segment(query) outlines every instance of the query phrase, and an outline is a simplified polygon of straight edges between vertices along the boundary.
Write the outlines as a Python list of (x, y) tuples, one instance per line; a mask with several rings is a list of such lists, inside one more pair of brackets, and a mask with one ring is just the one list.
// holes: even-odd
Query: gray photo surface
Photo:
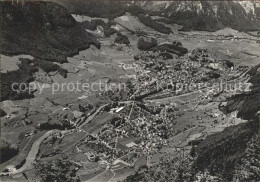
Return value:
[(0, 7), (0, 151), (0, 182), (260, 182), (260, 41), (260, 1), (157, 1), (87, 0), (0, 0)]

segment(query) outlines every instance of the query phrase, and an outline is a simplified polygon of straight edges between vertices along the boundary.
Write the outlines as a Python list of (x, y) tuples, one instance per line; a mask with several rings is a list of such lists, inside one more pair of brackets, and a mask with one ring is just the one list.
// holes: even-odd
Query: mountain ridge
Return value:
[(135, 3), (146, 10), (156, 11), (160, 11), (165, 18), (169, 19), (169, 23), (175, 23), (179, 24), (183, 26), (182, 30), (209, 30), (214, 31), (226, 27), (230, 27), (239, 30), (243, 31), (260, 30), (260, 3), (256, 1), (197, 1), (175, 1), (171, 2), (167, 1), (154, 2), (150, 1), (145, 1), (143, 2), (137, 2)]
[(162, 18), (155, 21), (162, 21), (167, 24), (175, 23), (183, 26), (181, 30), (186, 31), (194, 30), (207, 31), (214, 31), (228, 27), (242, 31), (260, 31), (260, 2), (256, 1), (111, 1), (113, 0), (102, 2), (90, 0), (90, 1), (79, 0), (75, 1), (65, 0), (57, 0), (55, 2), (65, 7), (68, 11), (72, 13), (86, 15), (92, 17), (96, 17), (112, 19), (122, 15), (129, 11), (134, 5), (139, 14), (140, 13), (149, 15), (151, 16), (158, 15)]

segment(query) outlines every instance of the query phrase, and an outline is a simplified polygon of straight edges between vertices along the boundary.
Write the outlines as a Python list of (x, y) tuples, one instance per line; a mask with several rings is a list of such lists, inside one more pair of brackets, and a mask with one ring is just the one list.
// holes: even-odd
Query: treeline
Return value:
[(132, 6), (127, 7), (125, 11), (129, 12), (130, 13), (138, 18), (140, 22), (149, 27), (157, 31), (162, 33), (169, 34), (172, 32), (170, 28), (160, 23), (155, 20), (154, 20), (149, 16), (153, 15), (157, 15), (157, 12), (147, 11), (149, 10), (144, 10), (144, 9), (140, 7), (135, 5), (130, 5)]
[[(195, 152), (193, 155), (197, 157), (196, 158), (192, 168), (196, 174), (198, 171), (208, 171), (212, 175), (220, 177), (224, 181), (233, 181), (236, 168), (240, 166), (241, 160), (243, 158), (246, 156), (248, 146), (248, 142), (257, 134), (259, 126), (259, 122), (256, 120), (227, 128), (223, 131), (209, 136), (197, 146), (194, 146)], [(244, 172), (250, 174), (251, 169), (244, 168)], [(257, 165), (257, 162), (252, 161), (252, 165)], [(253, 181), (257, 179), (251, 179)]]
[[(63, 77), (67, 77), (67, 70), (66, 70), (62, 68), (58, 65), (48, 61), (35, 59), (35, 60), (20, 58), (20, 64), (18, 64), (19, 69), (11, 71), (10, 71), (6, 73), (2, 73), (0, 78), (1, 80), (1, 94), (0, 101), (9, 100), (19, 100), (31, 98), (33, 97), (33, 93), (28, 91), (29, 87), (29, 83), (35, 80), (34, 79), (33, 73), (37, 72), (39, 67), (40, 68), (42, 69), (47, 73), (54, 71), (58, 71)], [(27, 85), (23, 85), (20, 90), (19, 86), (21, 83), (25, 83)], [(13, 88), (12, 87), (13, 82), (18, 84), (15, 84)], [(15, 91), (15, 90), (19, 90), (20, 91)]]
[(14, 156), (18, 154), (19, 151), (18, 148), (14, 147), (10, 144), (5, 141), (6, 140), (0, 139), (0, 151), (1, 155), (0, 160), (0, 164), (5, 162), (9, 160), (14, 157)]
[(77, 173), (76, 167), (77, 169), (81, 166), (76, 165), (78, 164), (73, 163), (66, 158), (64, 157), (63, 157), (47, 162), (42, 162), (40, 161), (37, 163), (35, 168), (37, 173), (41, 179), (41, 181), (47, 182), (48, 181), (67, 182), (80, 182), (80, 180), (76, 173)]
[(94, 19), (90, 21), (85, 21), (81, 23), (80, 23), (83, 28), (88, 29), (94, 31), (99, 27), (97, 26), (101, 26), (103, 29), (104, 35), (107, 37), (109, 37), (115, 33), (117, 33), (117, 31), (115, 29), (111, 28), (111, 26), (113, 23), (114, 22), (110, 21), (107, 23), (106, 24), (103, 20), (99, 19)]
[[(125, 2), (121, 3), (120, 2), (104, 1), (92, 1), (94, 0), (88, 1), (81, 0), (78, 2), (68, 2), (61, 4), (68, 8), (70, 12), (78, 14), (83, 14), (91, 17), (106, 18), (110, 19), (111, 20), (128, 12), (137, 17), (139, 20), (141, 22), (147, 26), (150, 27), (155, 30), (162, 33), (169, 34), (171, 33), (171, 29), (158, 22), (155, 20), (151, 19), (150, 15), (157, 15), (160, 13), (158, 12), (154, 12), (146, 10), (145, 10), (139, 6), (131, 4), (130, 6), (126, 6)], [(110, 31), (109, 27), (105, 25), (99, 21), (98, 23), (104, 28), (104, 31), (108, 31), (107, 32), (106, 36), (108, 36)], [(90, 27), (92, 26), (91, 24)]]
[[(21, 63), (17, 66), (19, 66), (19, 69), (17, 70), (10, 71), (6, 73), (2, 73), (1, 76), (1, 96), (0, 101), (9, 100), (17, 100), (31, 98), (33, 97), (32, 93), (29, 93), (29, 91), (25, 89), (27, 88), (22, 88), (23, 91), (17, 92), (13, 90), (12, 88), (12, 84), (15, 83), (19, 84), (18, 85), (22, 83), (26, 83), (28, 88), (29, 83), (34, 80), (33, 75), (33, 73), (37, 71), (37, 68), (29, 64), (32, 63), (29, 59), (22, 59)], [(15, 85), (14, 88), (15, 90), (18, 89), (19, 89), (17, 85)]]
[(115, 39), (115, 43), (129, 45), (130, 43), (130, 42), (127, 36), (120, 33), (117, 33), (117, 37)]
[(188, 50), (185, 48), (181, 46), (183, 45), (179, 44), (171, 43), (173, 44), (166, 44), (158, 45), (158, 46), (151, 49), (152, 51), (159, 52), (166, 52), (175, 54), (179, 56), (183, 56), (184, 54), (188, 53)]
[(159, 32), (166, 34), (170, 34), (172, 32), (170, 28), (160, 23), (159, 23), (156, 21), (150, 18), (152, 17), (148, 16), (150, 15), (146, 16), (142, 14), (140, 14), (137, 16), (140, 22), (149, 27)]
[(7, 115), (5, 111), (1, 109), (0, 110), (0, 117), (3, 117)]
[(188, 53), (188, 49), (184, 48), (181, 43), (182, 42), (173, 41), (173, 43), (172, 44), (168, 43), (166, 43), (158, 45), (157, 40), (153, 38), (148, 39), (148, 38), (141, 37), (138, 41), (137, 45), (138, 49), (146, 51), (151, 51), (158, 52), (162, 53), (160, 55), (165, 58), (167, 59), (173, 57), (169, 54), (166, 53), (168, 53), (177, 54), (175, 55), (181, 56), (186, 55), (184, 54)]
[(52, 72), (58, 71), (65, 79), (67, 77), (67, 73), (68, 71), (66, 69), (62, 68), (58, 65), (52, 62), (47, 61), (43, 60), (34, 60), (35, 66), (39, 67), (40, 68), (47, 73)]
[(152, 48), (157, 46), (157, 40), (154, 38), (149, 39), (151, 40), (147, 39), (144, 39), (146, 38), (142, 37), (138, 40), (137, 45), (138, 49), (140, 50), (144, 50), (148, 51), (146, 50), (151, 50)]

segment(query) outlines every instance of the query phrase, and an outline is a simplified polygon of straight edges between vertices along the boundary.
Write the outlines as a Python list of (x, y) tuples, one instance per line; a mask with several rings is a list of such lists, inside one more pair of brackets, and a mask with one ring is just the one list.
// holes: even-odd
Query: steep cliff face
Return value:
[(23, 5), (12, 4), (11, 2), (0, 2), (0, 53), (13, 55), (22, 53), (31, 55), (37, 58), (51, 61), (66, 62), (66, 57), (75, 54), (82, 49), (88, 48), (91, 43), (98, 47), (99, 45), (98, 41), (80, 27), (65, 8), (55, 3), (47, 2), (27, 2)]
[(235, 29), (244, 31), (253, 30), (259, 30), (260, 24), (260, 3), (256, 1), (192, 1), (162, 1), (158, 2), (154, 1), (145, 1), (143, 2), (136, 2), (138, 5), (147, 10), (160, 11), (162, 15), (168, 19), (168, 22), (175, 23), (183, 25), (183, 30), (207, 30), (212, 31), (220, 29), (224, 27), (230, 27)]

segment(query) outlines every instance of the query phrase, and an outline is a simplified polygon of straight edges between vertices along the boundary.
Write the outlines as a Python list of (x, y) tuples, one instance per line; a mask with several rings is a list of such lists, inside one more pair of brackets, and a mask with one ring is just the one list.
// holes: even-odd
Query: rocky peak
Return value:
[(191, 30), (213, 30), (220, 29), (225, 27), (229, 27), (240, 30), (259, 30), (260, 24), (260, 2), (256, 1), (171, 1), (173, 2), (165, 1), (159, 1), (161, 2), (153, 1), (144, 1), (142, 2), (136, 2), (136, 4), (147, 10), (156, 11), (161, 11), (163, 16), (170, 19), (174, 23), (184, 25), (184, 29)]

